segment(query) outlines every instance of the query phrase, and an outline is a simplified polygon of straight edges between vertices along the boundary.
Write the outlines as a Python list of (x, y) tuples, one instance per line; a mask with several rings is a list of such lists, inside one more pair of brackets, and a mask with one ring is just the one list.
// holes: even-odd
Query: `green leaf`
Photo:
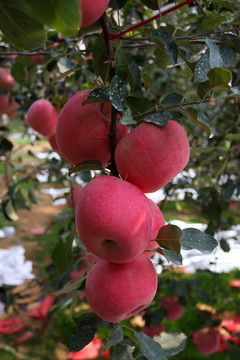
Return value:
[(175, 65), (177, 61), (178, 55), (178, 48), (171, 34), (161, 29), (152, 29), (150, 33), (151, 36), (153, 40), (161, 50), (165, 52), (169, 57), (173, 65)]
[(236, 186), (235, 182), (234, 181), (230, 179), (225, 185), (224, 187), (224, 191), (222, 197), (223, 201), (225, 202), (230, 200), (235, 190)]
[(133, 115), (139, 115), (140, 118), (141, 116), (142, 112), (143, 113), (151, 110), (154, 109), (154, 105), (145, 97), (141, 96), (142, 97), (138, 97), (128, 96), (127, 100), (126, 101), (126, 105), (130, 108)]
[(87, 327), (89, 326), (85, 326), (83, 327), (77, 327), (77, 328), (73, 330), (70, 340), (69, 345), (69, 350), (72, 352), (77, 352), (84, 348), (87, 345), (93, 340), (97, 328)]
[(232, 47), (239, 53), (240, 53), (240, 38), (235, 35), (228, 33), (230, 34), (224, 34), (224, 35), (220, 37), (221, 41), (228, 45)]
[(167, 359), (164, 353), (163, 349), (160, 344), (149, 337), (145, 334), (141, 332), (136, 332), (134, 331), (135, 336), (137, 341), (139, 345), (139, 353), (146, 357), (147, 360), (157, 360), (155, 359), (162, 360), (167, 360)]
[(55, 265), (58, 269), (60, 272), (64, 272), (74, 261), (74, 258), (72, 252), (72, 246), (75, 234), (74, 232), (67, 237), (66, 242), (64, 242), (57, 244), (52, 253), (52, 259)]
[(83, 105), (88, 103), (99, 102), (104, 102), (109, 101), (109, 88), (107, 87), (104, 87), (95, 89), (93, 91), (92, 90), (88, 96), (87, 101), (86, 99), (83, 103)]
[(62, 33), (65, 37), (71, 37), (75, 36), (80, 26), (81, 21), (80, 12), (79, 0), (71, 0), (69, 3), (64, 0), (24, 0), (28, 5), (31, 9), (33, 15), (38, 21), (51, 27)]
[(209, 124), (208, 125), (208, 121), (207, 117), (204, 112), (194, 109), (196, 108), (190, 107), (188, 107), (183, 109), (185, 113), (189, 116), (199, 125), (206, 131), (207, 131), (210, 136), (211, 136), (215, 134), (215, 129), (211, 128)]
[(184, 235), (181, 239), (181, 245), (182, 249), (186, 250), (195, 249), (199, 250), (201, 253), (208, 254), (212, 252), (216, 247), (218, 244), (216, 240), (210, 235), (203, 232), (197, 229), (193, 228), (188, 228), (183, 230), (183, 235)]
[(124, 125), (130, 125), (138, 123), (133, 119), (131, 112), (129, 108), (127, 108), (123, 115), (121, 119), (119, 119), (119, 122)]
[(161, 104), (164, 105), (177, 105), (183, 103), (184, 99), (185, 98), (181, 95), (176, 93), (171, 93), (169, 94), (165, 97), (162, 99)]
[(221, 239), (220, 242), (221, 249), (225, 252), (229, 252), (230, 251), (230, 247), (227, 241), (225, 240), (227, 239)]
[(215, 68), (210, 70), (207, 75), (209, 79), (209, 86), (211, 90), (218, 89), (216, 88), (220, 89), (231, 90), (231, 85), (228, 84), (231, 83), (232, 79), (232, 74), (230, 70), (224, 69), (219, 67), (215, 67)]
[(69, 168), (69, 175), (73, 174), (74, 173), (86, 171), (95, 170), (102, 170), (102, 163), (100, 161), (96, 160), (87, 160), (73, 167)]
[(152, 87), (153, 81), (151, 78), (145, 75), (142, 75), (142, 78), (144, 82), (144, 87), (146, 91), (150, 89)]
[(111, 355), (111, 359), (114, 360), (132, 360), (134, 359), (132, 353), (133, 355), (134, 347), (126, 344), (121, 344), (123, 345), (118, 344), (114, 353), (112, 354)]
[(161, 227), (155, 240), (159, 245), (159, 246), (164, 248), (168, 250), (171, 250), (178, 254), (180, 253), (181, 246), (180, 241), (181, 237), (183, 236), (183, 232), (182, 231), (179, 227), (175, 225), (168, 224)]
[(31, 204), (28, 197), (25, 195), (24, 194), (22, 188), (18, 189), (14, 195), (14, 206), (16, 210), (21, 209), (25, 209), (30, 210), (31, 208)]
[(210, 69), (211, 69), (210, 65), (209, 56), (209, 50), (206, 50), (205, 52), (197, 62), (195, 66), (194, 73), (194, 81), (198, 83), (200, 83), (208, 80), (207, 74)]
[(119, 111), (123, 111), (126, 100), (128, 96), (128, 92), (126, 84), (118, 75), (115, 75), (112, 79), (109, 86), (109, 99), (112, 105)]
[(56, 296), (58, 296), (64, 294), (66, 294), (71, 293), (80, 288), (83, 282), (83, 276), (82, 278), (70, 284), (69, 283), (67, 284), (61, 289), (52, 293)]
[(46, 33), (42, 24), (35, 20), (28, 8), (21, 0), (0, 0), (0, 29), (5, 35), (11, 43), (13, 43), (16, 47), (29, 50), (36, 48), (43, 47), (44, 45)]
[(6, 218), (11, 221), (18, 221), (19, 219), (19, 218), (14, 207), (12, 200), (6, 200), (8, 201), (4, 201), (2, 205), (3, 207), (3, 211)]
[(120, 343), (123, 339), (124, 338), (124, 334), (122, 329), (123, 328), (119, 326), (112, 329), (112, 330), (110, 339), (106, 342), (109, 344), (116, 344)]
[(163, 110), (159, 110), (151, 114), (144, 116), (144, 120), (145, 122), (149, 122), (160, 126), (164, 126), (167, 124), (168, 120), (172, 119), (172, 117), (171, 113)]
[(91, 312), (90, 313), (86, 313), (81, 315), (82, 316), (77, 317), (73, 317), (73, 319), (75, 323), (78, 327), (86, 327), (84, 326), (95, 328), (101, 323), (102, 319), (99, 318), (95, 313)]
[(123, 8), (127, 1), (128, 0), (110, 0), (109, 4), (108, 6), (114, 10), (118, 10), (122, 8)]
[(120, 76), (124, 81), (128, 81), (130, 85), (131, 89), (132, 92), (136, 91), (141, 85), (141, 74), (139, 68), (139, 67), (135, 61), (129, 56), (126, 57), (123, 52), (119, 50), (116, 55), (116, 63), (117, 61), (116, 70), (116, 74)]
[(228, 134), (226, 135), (226, 139), (230, 140), (231, 141), (236, 140), (240, 140), (240, 133), (236, 134)]
[(13, 145), (10, 141), (5, 138), (1, 138), (3, 139), (0, 139), (0, 154), (4, 155), (6, 153), (11, 151), (13, 147)]
[(174, 264), (181, 266), (182, 264), (182, 256), (181, 254), (177, 254), (173, 251), (172, 250), (162, 249), (162, 250), (164, 257), (169, 261), (167, 262), (172, 262)]
[(105, 81), (107, 77), (109, 65), (106, 62), (108, 59), (106, 47), (106, 44), (102, 34), (100, 34), (96, 39), (95, 43), (94, 43), (92, 52), (93, 60), (93, 64), (94, 70), (97, 76), (101, 76), (102, 79), (105, 83)]
[[(73, 73), (77, 71), (82, 70), (82, 68), (72, 68), (64, 72), (60, 75), (52, 79), (51, 82), (53, 84), (65, 78)], [(61, 67), (61, 64), (60, 65)]]
[(211, 69), (217, 67), (221, 67), (224, 65), (223, 62), (222, 58), (219, 51), (219, 47), (211, 40), (212, 39), (206, 38), (206, 44), (208, 45), (209, 49), (209, 59), (210, 67)]
[(32, 203), (37, 204), (39, 203), (38, 199), (35, 194), (34, 190), (32, 186), (31, 185), (28, 189), (28, 195), (29, 199)]
[(154, 336), (154, 340), (159, 343), (162, 347), (166, 356), (173, 356), (184, 350), (184, 349), (186, 345), (187, 336), (183, 333), (179, 331), (175, 330), (172, 330), (168, 332), (163, 332), (158, 335)]
[(155, 10), (159, 10), (159, 0), (142, 0), (142, 1), (145, 5), (151, 9)]

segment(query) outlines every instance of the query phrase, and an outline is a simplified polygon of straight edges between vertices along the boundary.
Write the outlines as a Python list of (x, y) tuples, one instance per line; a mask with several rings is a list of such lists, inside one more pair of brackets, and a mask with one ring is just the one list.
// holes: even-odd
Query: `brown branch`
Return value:
[[(117, 110), (113, 105), (111, 108), (111, 121), (110, 130), (108, 136), (110, 140), (110, 145), (111, 157), (110, 162), (108, 167), (111, 171), (111, 175), (118, 177), (119, 177), (119, 175), (116, 166), (114, 156), (116, 145), (116, 140), (117, 118)], [(106, 39), (105, 41), (107, 50), (109, 69), (109, 81), (110, 83), (115, 74), (114, 53), (113, 43), (111, 39)], [(100, 20), (101, 24), (102, 24), (103, 34), (105, 35), (110, 33), (110, 28), (107, 19), (106, 13), (104, 13)]]

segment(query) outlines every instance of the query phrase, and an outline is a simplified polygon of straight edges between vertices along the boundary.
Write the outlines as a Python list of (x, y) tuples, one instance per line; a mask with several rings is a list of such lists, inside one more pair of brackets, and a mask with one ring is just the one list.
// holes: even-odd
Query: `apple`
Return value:
[(195, 342), (198, 349), (202, 354), (209, 355), (214, 353), (219, 349), (220, 343), (220, 335), (214, 331), (210, 329), (204, 329), (197, 331), (196, 334), (194, 342)]
[(102, 175), (91, 180), (84, 188), (80, 194), (75, 211), (75, 218), (77, 231), (81, 240), (85, 246), (90, 252), (99, 257), (112, 262), (121, 263), (127, 262), (132, 260), (142, 253), (146, 248), (151, 238), (152, 230), (152, 211), (148, 199), (142, 191), (134, 185), (116, 177)]
[(170, 320), (175, 320), (179, 318), (182, 314), (183, 312), (183, 308), (182, 304), (180, 304), (177, 296), (172, 295), (168, 295), (162, 299), (161, 304), (162, 308), (167, 312), (167, 318)]
[(4, 95), (6, 96), (1, 96), (0, 94), (0, 113), (2, 114), (6, 114), (7, 110), (8, 112), (9, 102), (9, 94)]
[(56, 140), (55, 133), (54, 134), (50, 136), (47, 138), (53, 150), (54, 151), (60, 155), (61, 155), (60, 152), (60, 151), (57, 144)]
[(55, 109), (50, 101), (46, 99), (40, 99), (32, 103), (28, 110), (27, 115), (27, 121), (32, 128), (40, 134), (47, 137), (54, 135), (57, 121), (58, 117), (58, 113)]
[(109, 350), (99, 353), (103, 345), (102, 340), (96, 335), (95, 335), (92, 341), (81, 350), (77, 352), (69, 352), (70, 359), (73, 360), (79, 360), (94, 359), (98, 359), (100, 354), (101, 358), (110, 359), (110, 354)]
[(81, 27), (85, 27), (90, 25), (94, 23), (102, 16), (104, 12), (107, 8), (109, 3), (109, 0), (90, 0), (92, 1), (86, 0), (81, 0), (80, 3), (80, 8), (82, 16), (82, 18)]
[(165, 185), (187, 165), (189, 159), (190, 151), (189, 143), (185, 132), (182, 126), (175, 121), (169, 120), (165, 126), (158, 126), (151, 123), (144, 122), (131, 131), (128, 135), (122, 138), (117, 144), (115, 154), (115, 160), (118, 171), (123, 179), (136, 185), (146, 193), (157, 191)]
[(75, 208), (80, 194), (83, 188), (80, 184), (75, 184), (73, 188), (71, 189), (69, 194), (68, 194), (66, 198), (67, 202), (67, 204), (69, 207), (73, 207)]
[[(99, 160), (105, 167), (110, 159), (110, 142), (108, 138), (108, 134), (110, 129), (110, 121), (109, 116), (104, 116), (101, 112), (101, 108), (104, 107), (102, 103), (93, 103), (82, 105), (82, 102), (87, 99), (90, 92), (91, 91), (88, 90), (79, 92), (72, 96), (64, 106), (59, 115), (56, 128), (56, 140), (60, 151), (63, 157), (71, 164), (75, 165), (87, 160)], [(117, 122), (117, 140), (126, 135), (129, 131), (128, 127)]]
[(13, 117), (17, 115), (18, 114), (14, 111), (17, 110), (20, 106), (20, 105), (13, 97), (10, 101), (9, 94), (4, 95), (6, 96), (0, 96), (0, 113), (5, 114), (6, 114), (11, 117)]
[(5, 92), (10, 92), (14, 87), (16, 83), (12, 75), (11, 76), (10, 68), (6, 67), (6, 68), (1, 67), (0, 70), (0, 90), (4, 91)]
[(148, 306), (156, 294), (158, 282), (157, 275), (154, 266), (149, 258), (143, 254), (131, 261), (132, 262), (118, 264), (109, 262), (100, 258), (92, 267), (87, 276), (85, 289), (87, 301), (94, 312), (101, 318), (106, 321), (113, 322), (118, 322), (134, 315), (141, 311)]
[(44, 59), (42, 54), (37, 54), (39, 55), (35, 55), (31, 56), (29, 60), (30, 60), (32, 64), (37, 65), (43, 64), (44, 63)]
[(159, 325), (153, 326), (152, 327), (144, 326), (142, 330), (146, 335), (152, 338), (156, 335), (160, 334), (161, 332), (165, 332), (165, 328), (164, 325), (160, 324)]
[[(159, 247), (159, 244), (155, 241), (154, 240), (157, 236), (160, 228), (165, 224), (165, 220), (161, 211), (155, 202), (150, 199), (149, 198), (149, 202), (152, 209), (153, 219), (153, 229), (152, 233), (151, 240), (146, 248), (147, 250), (152, 249)], [(149, 257), (153, 256), (156, 252), (155, 251), (151, 252), (149, 251), (145, 251), (145, 255), (149, 256)]]

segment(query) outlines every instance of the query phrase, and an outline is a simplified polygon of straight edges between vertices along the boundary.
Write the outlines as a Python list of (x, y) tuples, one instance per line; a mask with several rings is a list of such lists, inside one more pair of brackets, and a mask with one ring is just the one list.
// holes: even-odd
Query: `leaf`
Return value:
[(124, 338), (124, 334), (122, 329), (123, 328), (119, 326), (112, 329), (112, 330), (110, 339), (106, 342), (109, 344), (116, 344), (120, 343), (123, 339)]
[(6, 153), (11, 151), (13, 147), (13, 145), (10, 141), (5, 138), (1, 138), (3, 139), (0, 139), (0, 154), (4, 155)]
[(159, 0), (142, 0), (145, 5), (151, 9), (155, 10), (159, 10)]
[(74, 239), (75, 233), (73, 232), (67, 237), (66, 242), (62, 242), (56, 245), (56, 246), (53, 250), (52, 255), (52, 259), (55, 265), (58, 269), (60, 272), (64, 272), (74, 261), (74, 258), (72, 252), (72, 244)]
[(94, 328), (86, 326), (82, 327), (78, 327), (75, 329), (72, 332), (69, 344), (69, 350), (72, 352), (77, 352), (81, 350), (93, 340), (95, 333), (97, 328), (94, 327)]
[(119, 111), (123, 111), (126, 100), (128, 96), (128, 92), (126, 84), (118, 75), (115, 75), (112, 79), (109, 86), (109, 99), (112, 105)]
[(32, 186), (31, 185), (28, 189), (28, 195), (29, 199), (32, 203), (37, 204), (39, 203), (38, 198), (36, 196)]
[(180, 253), (181, 246), (180, 241), (181, 237), (183, 236), (183, 232), (182, 231), (178, 226), (169, 224), (161, 227), (155, 240), (160, 246), (168, 250), (171, 250), (178, 254)]
[(144, 120), (145, 122), (149, 122), (160, 126), (164, 126), (167, 124), (168, 120), (172, 119), (172, 117), (171, 113), (163, 110), (159, 110), (151, 114), (144, 116)]
[(134, 359), (132, 353), (133, 355), (134, 347), (126, 344), (118, 344), (114, 353), (112, 354), (111, 355), (111, 359), (114, 360), (132, 360)]
[(107, 87), (101, 87), (103, 88), (99, 88), (95, 89), (89, 93), (87, 100), (83, 101), (83, 105), (88, 103), (99, 102), (104, 102), (109, 101), (109, 88)]
[(87, 160), (73, 167), (69, 168), (69, 175), (73, 174), (74, 173), (87, 171), (94, 170), (102, 170), (102, 164), (100, 161), (96, 160)]
[(80, 26), (81, 21), (80, 12), (79, 0), (71, 0), (69, 3), (64, 0), (28, 0), (24, 0), (28, 5), (31, 9), (33, 15), (38, 21), (51, 27), (62, 33), (65, 37), (71, 37), (75, 36)]
[(110, 0), (109, 4), (108, 6), (114, 10), (118, 10), (122, 8), (123, 8), (127, 1), (128, 0)]
[(194, 109), (196, 108), (191, 107), (187, 107), (183, 109), (185, 113), (189, 116), (206, 131), (207, 131), (210, 136), (214, 135), (215, 134), (215, 130), (213, 128), (212, 129), (208, 123), (207, 117), (204, 112)]
[(130, 109), (133, 115), (139, 115), (139, 117), (141, 117), (141, 113), (154, 109), (154, 106), (147, 98), (142, 96), (138, 97), (128, 96), (126, 102), (126, 104)]
[(119, 122), (124, 125), (130, 125), (138, 123), (133, 119), (131, 112), (129, 108), (127, 108), (122, 117), (122, 118), (119, 119)]
[(101, 76), (101, 77), (104, 82), (107, 76), (109, 66), (107, 62), (108, 58), (107, 53), (105, 41), (103, 37), (103, 34), (100, 34), (96, 39), (95, 43), (94, 43), (92, 52), (93, 60), (93, 67), (95, 72), (97, 76)]
[(69, 283), (67, 284), (61, 289), (54, 292), (52, 293), (56, 296), (60, 296), (59, 295), (71, 293), (78, 289), (79, 289), (83, 282), (83, 278), (82, 278), (78, 280), (73, 283), (69, 284)]
[(99, 318), (95, 313), (91, 312), (90, 313), (86, 313), (78, 317), (73, 317), (73, 319), (75, 323), (78, 327), (84, 327), (86, 326), (92, 328), (90, 327), (96, 328), (101, 322), (103, 320)]
[(146, 357), (147, 360), (157, 360), (155, 359), (162, 360), (167, 360), (167, 359), (162, 348), (160, 344), (149, 337), (145, 334), (141, 332), (136, 332), (134, 331), (135, 336), (137, 341), (139, 345), (139, 353)]
[(227, 241), (225, 240), (227, 239), (221, 239), (220, 242), (221, 249), (225, 252), (229, 252), (230, 251), (230, 247)]
[(223, 61), (223, 65), (225, 66), (229, 66), (233, 64), (236, 58), (236, 52), (234, 48), (230, 46), (224, 45), (223, 46), (219, 46), (219, 52), (221, 57)]
[(164, 105), (176, 105), (180, 104), (184, 101), (184, 97), (182, 95), (175, 93), (171, 93), (169, 94), (165, 97), (162, 99), (161, 104)]
[(223, 201), (226, 202), (231, 199), (232, 196), (235, 190), (236, 185), (234, 181), (230, 179), (225, 185), (224, 187), (224, 191), (222, 197)]
[(51, 82), (53, 84), (65, 78), (73, 73), (77, 71), (82, 70), (82, 68), (72, 68), (64, 72), (60, 75), (52, 79)]
[(230, 140), (231, 141), (236, 140), (240, 140), (240, 133), (236, 134), (226, 134), (226, 139)]
[(162, 347), (166, 356), (173, 356), (184, 350), (184, 349), (186, 345), (187, 336), (183, 333), (179, 331), (176, 330), (172, 330), (168, 332), (163, 332), (158, 335), (154, 336), (154, 340), (159, 343)]
[(210, 69), (211, 69), (210, 65), (209, 56), (209, 50), (206, 50), (205, 52), (197, 62), (195, 66), (194, 73), (194, 81), (198, 83), (203, 82), (208, 80), (207, 74)]
[(11, 221), (18, 221), (19, 219), (19, 218), (15, 210), (12, 200), (7, 200), (6, 202), (5, 200), (2, 206), (3, 206), (3, 211), (6, 218)]
[(22, 188), (18, 189), (14, 195), (14, 206), (16, 210), (21, 209), (25, 209), (30, 210), (31, 208), (31, 204), (28, 197), (27, 196), (23, 194), (23, 190), (21, 189)]
[(221, 41), (228, 45), (232, 47), (239, 53), (240, 53), (240, 38), (235, 35), (228, 33), (230, 34), (225, 34), (220, 37)]
[(206, 40), (205, 41), (209, 48), (209, 59), (210, 67), (211, 69), (217, 67), (221, 67), (224, 65), (223, 62), (221, 55), (220, 56), (219, 48), (210, 38), (206, 38)]
[(182, 264), (182, 256), (181, 254), (177, 254), (173, 251), (172, 250), (162, 249), (162, 250), (164, 257), (169, 261), (167, 262), (172, 262), (174, 264), (181, 266)]
[(141, 85), (141, 75), (139, 67), (137, 63), (129, 56), (126, 57), (122, 51), (117, 51), (116, 56), (116, 64), (117, 62), (116, 69), (116, 74), (120, 76), (124, 81), (128, 81), (130, 85), (131, 89), (132, 92), (136, 91)]
[(229, 86), (229, 82), (230, 84), (232, 80), (232, 74), (230, 70), (225, 69), (217, 67), (215, 68), (210, 70), (207, 75), (209, 79), (209, 86), (211, 90), (217, 89), (218, 88), (228, 90), (230, 91), (231, 89), (231, 83)]
[(146, 91), (150, 89), (152, 87), (153, 81), (151, 78), (145, 75), (142, 75), (142, 78), (144, 82), (144, 87)]
[(177, 61), (178, 55), (178, 48), (171, 34), (161, 29), (152, 29), (150, 33), (151, 36), (153, 40), (161, 50), (163, 50), (169, 57), (173, 65), (175, 65)]
[(46, 33), (43, 26), (40, 22), (36, 21), (27, 7), (21, 0), (0, 0), (0, 29), (5, 35), (11, 43), (13, 43), (16, 47), (28, 50), (36, 48), (43, 47), (45, 41)]
[(197, 229), (193, 228), (188, 228), (183, 230), (183, 235), (184, 235), (181, 239), (181, 245), (182, 249), (186, 250), (195, 249), (199, 250), (200, 252), (204, 254), (208, 254), (212, 252), (216, 247), (218, 244), (217, 242), (211, 235), (204, 233)]

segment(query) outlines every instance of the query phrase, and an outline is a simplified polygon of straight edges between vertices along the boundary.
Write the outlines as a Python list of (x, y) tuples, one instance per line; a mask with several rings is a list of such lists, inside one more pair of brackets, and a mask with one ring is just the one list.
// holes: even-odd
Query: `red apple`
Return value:
[(170, 320), (175, 320), (179, 318), (182, 315), (183, 311), (183, 306), (180, 304), (177, 296), (169, 295), (165, 297), (164, 297), (161, 302), (161, 305), (164, 310), (166, 310), (167, 314), (167, 318)]
[(220, 343), (220, 335), (214, 331), (212, 330), (207, 329), (203, 329), (196, 332), (196, 337), (194, 342), (195, 342), (198, 349), (202, 354), (209, 355), (214, 353), (219, 349)]
[[(148, 245), (146, 249), (153, 249), (159, 247), (158, 243), (156, 241), (152, 241), (157, 237), (159, 230), (165, 223), (165, 221), (162, 213), (158, 206), (150, 199), (149, 198), (149, 202), (152, 209), (153, 219), (153, 230), (151, 238), (151, 240)], [(151, 252), (149, 251), (145, 251), (145, 255), (149, 256), (149, 257), (153, 256), (156, 252), (155, 251)]]
[(55, 132), (53, 135), (48, 137), (48, 140), (53, 150), (54, 151), (60, 155), (61, 155), (60, 152), (59, 148), (56, 141)]
[(84, 188), (80, 194), (75, 211), (75, 219), (78, 233), (81, 240), (89, 251), (99, 257), (112, 262), (121, 263), (127, 262), (132, 260), (142, 253), (146, 248), (151, 237), (152, 231), (152, 213), (148, 199), (142, 191), (134, 185), (115, 177), (107, 176), (100, 176), (91, 180)]
[(0, 113), (5, 114), (6, 114), (11, 117), (13, 117), (17, 115), (18, 114), (14, 111), (17, 110), (20, 106), (20, 105), (13, 97), (10, 101), (9, 94), (4, 95), (6, 96), (0, 96)]
[(86, 0), (81, 0), (80, 5), (81, 12), (82, 14), (82, 18), (81, 27), (85, 27), (90, 25), (94, 23), (102, 16), (104, 12), (107, 8), (109, 3), (109, 0), (90, 0), (92, 1)]
[(174, 178), (187, 164), (189, 159), (190, 151), (189, 143), (184, 128), (175, 121), (169, 120), (166, 126), (158, 126), (151, 123), (144, 122), (138, 126), (118, 142), (115, 153), (115, 160), (118, 171), (123, 179), (136, 185), (146, 193), (157, 191)]
[(58, 117), (58, 113), (53, 106), (49, 100), (45, 99), (40, 99), (36, 101), (32, 103), (32, 104), (29, 108), (27, 114), (27, 121), (32, 128), (40, 134), (47, 137), (52, 136), (55, 132), (56, 125)]
[(10, 68), (6, 68), (8, 67), (4, 68), (0, 68), (0, 90), (1, 90), (5, 92), (10, 92), (14, 87), (16, 83), (12, 75), (11, 76)]
[(32, 64), (37, 65), (43, 64), (44, 63), (44, 59), (42, 54), (38, 54), (40, 55), (34, 55), (30, 57), (30, 62), (31, 60)]
[(161, 332), (165, 332), (165, 328), (164, 325), (160, 324), (160, 325), (150, 327), (146, 326), (143, 327), (142, 331), (148, 336), (152, 338), (156, 335), (160, 334)]
[(0, 113), (2, 114), (6, 114), (8, 110), (9, 104), (9, 94), (4, 95), (6, 96), (1, 96), (0, 94)]
[[(87, 160), (99, 160), (105, 167), (110, 159), (110, 142), (108, 138), (108, 134), (110, 129), (110, 122), (109, 118), (103, 115), (100, 110), (103, 104), (99, 103), (93, 103), (82, 105), (82, 102), (87, 99), (90, 92), (89, 90), (76, 93), (76, 94), (71, 97), (60, 112), (56, 128), (56, 140), (60, 151), (63, 157), (71, 164), (75, 165)], [(118, 121), (117, 126), (117, 139), (118, 139), (127, 134), (129, 130), (127, 126), (121, 125)]]
[(158, 282), (155, 269), (150, 259), (143, 254), (131, 261), (132, 262), (117, 264), (100, 259), (96, 262), (87, 275), (85, 291), (88, 302), (93, 311), (101, 318), (106, 321), (113, 322), (117, 322), (132, 316), (136, 314), (148, 306), (156, 294)]
[(66, 201), (67, 199), (67, 204), (69, 207), (73, 207), (75, 208), (80, 194), (83, 188), (81, 185), (77, 184), (75, 184), (73, 188), (67, 196)]

